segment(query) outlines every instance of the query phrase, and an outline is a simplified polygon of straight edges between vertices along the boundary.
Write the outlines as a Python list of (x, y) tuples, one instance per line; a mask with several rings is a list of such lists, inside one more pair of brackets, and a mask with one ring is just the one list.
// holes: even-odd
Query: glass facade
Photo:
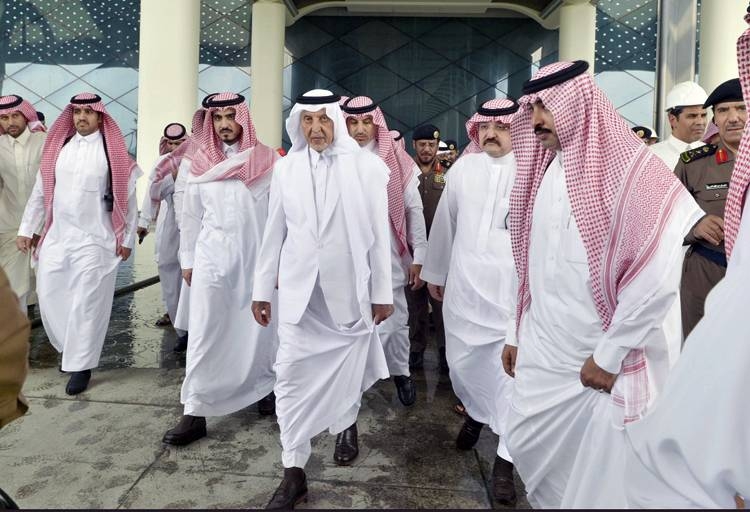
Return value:
[[(368, 94), (381, 104), (391, 126), (408, 136), (416, 125), (427, 122), (440, 126), (445, 136), (466, 143), (464, 123), (482, 101), (501, 95), (519, 96), (521, 84), (540, 66), (557, 59), (557, 32), (546, 30), (527, 18), (460, 18), (317, 16), (312, 14), (287, 27), (283, 99), (284, 116), (297, 94), (314, 87), (328, 88), (345, 95)], [(17, 93), (28, 99), (52, 122), (73, 94), (87, 89), (99, 93), (124, 132), (131, 152), (135, 153), (137, 118), (139, 0), (32, 0), (0, 2), (0, 87), (3, 94)], [(656, 45), (656, 0), (620, 0), (598, 2), (596, 80), (630, 124), (652, 123), (653, 115)], [(251, 85), (250, 52), (251, 0), (201, 0), (199, 95), (222, 90), (234, 90), (249, 98)]]

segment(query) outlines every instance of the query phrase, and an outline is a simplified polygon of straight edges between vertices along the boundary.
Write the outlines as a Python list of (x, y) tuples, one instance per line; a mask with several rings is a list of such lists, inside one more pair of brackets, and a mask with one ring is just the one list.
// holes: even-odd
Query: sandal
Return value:
[(172, 325), (172, 323), (168, 313), (166, 313), (155, 322), (155, 326), (160, 327), (168, 326)]
[(453, 407), (453, 411), (459, 415), (464, 417), (468, 416), (465, 408), (461, 402), (459, 400)]

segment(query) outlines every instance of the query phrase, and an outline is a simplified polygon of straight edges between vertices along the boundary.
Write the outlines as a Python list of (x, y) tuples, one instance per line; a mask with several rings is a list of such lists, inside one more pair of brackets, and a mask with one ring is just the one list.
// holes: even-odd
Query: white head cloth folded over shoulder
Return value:
[[(516, 179), (511, 196), (510, 225), (514, 257), (519, 277), (519, 296), (517, 314), (517, 326), (532, 300), (529, 287), (528, 258), (533, 206), (538, 189), (547, 168), (556, 155), (555, 151), (543, 148), (535, 137), (531, 120), (533, 104), (540, 101), (552, 114), (562, 150), (566, 183), (573, 213), (586, 249), (592, 295), (604, 331), (608, 330), (618, 303), (618, 293), (636, 277), (654, 254), (671, 213), (683, 188), (672, 172), (633, 133), (587, 72), (588, 62), (556, 62), (544, 67), (524, 85), (524, 96), (519, 99), (520, 108), (511, 125), (511, 136), (517, 163)], [(645, 409), (649, 397), (645, 355), (643, 348), (629, 351), (623, 363), (617, 387), (623, 394), (613, 391), (613, 403), (624, 407), (624, 422), (637, 420)]]
[(292, 143), (288, 155), (304, 150), (309, 146), (301, 128), (300, 120), (302, 111), (316, 112), (322, 109), (326, 109), (326, 115), (334, 122), (334, 139), (329, 147), (325, 151), (330, 154), (335, 154), (343, 152), (357, 152), (360, 148), (356, 141), (349, 136), (344, 117), (339, 104), (341, 97), (327, 90), (315, 89), (298, 96), (286, 122), (286, 129)]

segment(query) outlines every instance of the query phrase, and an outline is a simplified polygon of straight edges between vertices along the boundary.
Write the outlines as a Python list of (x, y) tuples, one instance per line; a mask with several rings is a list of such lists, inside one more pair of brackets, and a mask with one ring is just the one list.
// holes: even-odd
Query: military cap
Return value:
[(448, 149), (452, 151), (458, 149), (458, 145), (456, 141), (452, 140), (446, 140), (445, 142), (447, 146)]
[(650, 139), (652, 136), (652, 130), (647, 127), (643, 126), (633, 126), (632, 130), (639, 138), (644, 139)]
[(726, 81), (715, 88), (703, 105), (703, 108), (713, 107), (720, 103), (727, 102), (744, 101), (742, 90), (739, 79), (735, 78)]
[(42, 122), (42, 124), (45, 120), (45, 116), (43, 112), (37, 111), (36, 110), (38, 120)]
[(431, 124), (426, 124), (417, 127), (413, 130), (412, 140), (416, 141), (419, 140), (427, 140), (440, 139), (440, 133), (439, 129), (435, 126)]

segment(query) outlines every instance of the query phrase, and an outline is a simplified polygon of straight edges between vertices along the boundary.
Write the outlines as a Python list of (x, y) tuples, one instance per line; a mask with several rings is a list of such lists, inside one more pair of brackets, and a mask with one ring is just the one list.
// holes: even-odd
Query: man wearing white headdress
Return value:
[(493, 469), (492, 486), (494, 500), (501, 504), (514, 505), (516, 500), (512, 459), (506, 446), (505, 433), (512, 392), (512, 379), (503, 371), (501, 356), (506, 340), (515, 336), (515, 295), (517, 283), (508, 227), (509, 199), (516, 171), (516, 164), (510, 137), (510, 122), (519, 105), (509, 99), (494, 99), (484, 103), (466, 124), (469, 138), (482, 152), (463, 155), (452, 167), (434, 217), (425, 260), (421, 273), (433, 298), (442, 302), (446, 339), (446, 353), (453, 389), (465, 408), (467, 415), (456, 440), (458, 450), (471, 450), (478, 440), (485, 423), (500, 437)]
[[(313, 90), (299, 97), (285, 124), (292, 146), (287, 156), (275, 165), (271, 183), (269, 211), (255, 273), (252, 310), (256, 320), (265, 327), (278, 314), (279, 348), (276, 361), (276, 409), (281, 437), (284, 477), (267, 507), (271, 509), (292, 508), (307, 497), (306, 477), (303, 469), (311, 453), (310, 439), (325, 429), (338, 434), (334, 459), (340, 465), (348, 465), (358, 454), (356, 421), (363, 392), (378, 380), (388, 376), (386, 360), (375, 326), (393, 314), (387, 192), (388, 168), (376, 155), (362, 151), (348, 134), (337, 96), (326, 90)], [(278, 284), (278, 311), (271, 311), (271, 299)]]

